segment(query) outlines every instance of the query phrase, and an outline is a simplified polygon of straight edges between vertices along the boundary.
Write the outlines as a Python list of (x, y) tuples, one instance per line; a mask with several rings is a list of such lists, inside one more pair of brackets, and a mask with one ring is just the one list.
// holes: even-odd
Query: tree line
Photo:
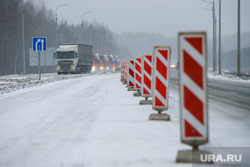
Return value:
[[(47, 47), (56, 47), (56, 19), (52, 10), (47, 9), (43, 2), (36, 3), (31, 0), (28, 0), (23, 3), (19, 0), (0, 0), (0, 75), (7, 75), (11, 74), (22, 73), (23, 69), (23, 60), (22, 55), (23, 51), (22, 46), (22, 6), (23, 4), (24, 23), (25, 47), (26, 73), (34, 73), (34, 68), (29, 66), (29, 54), (28, 50), (32, 47), (32, 37), (47, 37)], [(105, 26), (96, 22), (92, 23), (84, 22), (84, 35), (82, 32), (82, 26), (78, 25), (68, 24), (66, 20), (58, 21), (58, 43), (83, 43), (93, 46), (93, 52), (101, 55), (108, 54), (119, 55), (120, 58), (129, 54), (129, 51), (125, 48), (118, 46), (117, 42), (112, 33), (107, 26)], [(52, 72), (54, 67), (47, 68), (47, 72)]]

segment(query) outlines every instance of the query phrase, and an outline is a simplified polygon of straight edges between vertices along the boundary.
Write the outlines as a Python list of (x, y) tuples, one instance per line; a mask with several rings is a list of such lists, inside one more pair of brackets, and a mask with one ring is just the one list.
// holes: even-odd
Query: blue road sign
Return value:
[(46, 38), (44, 37), (33, 37), (33, 51), (46, 51)]

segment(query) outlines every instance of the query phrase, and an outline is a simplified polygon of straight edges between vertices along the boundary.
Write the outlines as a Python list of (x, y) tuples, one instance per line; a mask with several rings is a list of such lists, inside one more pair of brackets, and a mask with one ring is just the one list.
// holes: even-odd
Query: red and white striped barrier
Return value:
[(180, 75), (180, 100), (181, 122), (181, 142), (197, 147), (198, 145), (203, 144), (208, 142), (208, 113), (207, 90), (207, 53), (206, 32), (200, 32), (194, 33), (179, 33), (179, 53), (180, 67), (179, 71)]
[(123, 61), (121, 64), (121, 83), (123, 80)]
[(125, 72), (126, 76), (127, 85), (129, 85), (129, 62), (125, 62), (125, 66), (126, 70)]
[(141, 62), (142, 64), (142, 59), (141, 57), (137, 57), (135, 58), (134, 59), (134, 67), (135, 71), (134, 72), (135, 86), (134, 85), (135, 90), (140, 91), (141, 91), (142, 79), (141, 73), (142, 69)]
[(153, 64), (153, 58), (152, 54), (143, 54), (142, 59), (142, 91), (141, 96), (145, 97), (146, 98), (151, 97), (152, 95), (152, 84), (153, 68), (152, 70)]
[(154, 49), (154, 67), (153, 86), (153, 109), (158, 111), (160, 113), (163, 111), (168, 109), (169, 99), (169, 80), (170, 60), (171, 48), (166, 46), (160, 47), (162, 46), (155, 46)]
[(128, 63), (126, 62), (124, 62), (124, 84), (127, 84), (128, 82)]
[(133, 88), (135, 84), (134, 73), (134, 60), (129, 60), (129, 85), (128, 86), (132, 88)]

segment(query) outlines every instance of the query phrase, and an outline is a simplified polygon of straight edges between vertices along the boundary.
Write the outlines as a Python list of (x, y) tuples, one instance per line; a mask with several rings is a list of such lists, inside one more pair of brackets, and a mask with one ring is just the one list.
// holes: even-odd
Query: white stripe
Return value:
[(154, 80), (156, 80), (156, 76), (160, 79), (163, 84), (165, 85), (165, 81), (166, 82), (168, 78), (167, 76), (167, 79), (164, 78), (161, 74), (162, 73), (159, 73), (156, 69), (155, 71), (155, 75)]
[(184, 83), (185, 85), (195, 96), (201, 100), (204, 105), (205, 101), (205, 94), (204, 90), (203, 90), (192, 80), (183, 72), (181, 76), (181, 84), (183, 88)]
[[(143, 60), (143, 61), (147, 62), (147, 63), (151, 68), (152, 66), (152, 62), (150, 62), (144, 55)], [(150, 55), (146, 55), (149, 56), (150, 56)], [(152, 57), (153, 56), (151, 56), (151, 57)]]
[[(155, 64), (157, 63), (157, 56), (159, 58), (162, 63), (166, 66), (168, 66), (168, 60), (164, 59), (166, 58), (164, 57), (159, 53), (156, 55)], [(168, 56), (169, 56), (169, 55), (168, 54)], [(168, 58), (169, 60), (169, 57)]]
[[(151, 94), (152, 89), (150, 89), (143, 81), (142, 86), (142, 87), (146, 89), (150, 94), (151, 96), (152, 92)], [(152, 86), (152, 81), (151, 83), (151, 88)]]
[[(185, 128), (183, 128), (184, 132), (183, 130), (183, 137), (186, 139), (195, 139), (199, 138), (202, 139), (206, 138), (206, 126), (204, 126), (205, 124), (205, 122), (204, 123), (204, 125), (201, 124), (190, 112), (183, 107), (182, 110), (182, 118), (183, 124), (185, 127), (184, 120), (185, 118), (191, 126), (192, 125), (203, 137), (197, 137), (189, 138), (191, 137), (186, 138), (185, 135), (184, 130), (185, 132)], [(203, 120), (206, 121), (205, 119)], [(205, 118), (205, 116), (203, 117)]]
[(205, 61), (204, 55), (202, 55), (188, 42), (184, 39), (182, 41), (181, 39), (181, 44), (182, 48), (181, 48), (183, 52), (183, 50), (184, 48), (186, 52), (187, 51), (192, 58), (203, 67), (204, 67)]
[[(152, 74), (151, 76), (144, 70), (143, 69), (143, 74), (145, 74), (152, 83)], [(143, 77), (144, 79), (144, 75), (142, 75)], [(152, 67), (151, 70), (152, 72)], [(152, 87), (152, 86), (151, 85), (151, 87)]]
[[(164, 107), (167, 107), (167, 99), (164, 99), (164, 97), (155, 89), (155, 92), (154, 92), (154, 98), (156, 96), (164, 104)], [(155, 102), (154, 102), (154, 106), (155, 106)], [(167, 95), (166, 95), (167, 96)], [(155, 101), (155, 100), (154, 101)], [(157, 107), (158, 107), (158, 106)], [(163, 107), (163, 106), (162, 106)]]

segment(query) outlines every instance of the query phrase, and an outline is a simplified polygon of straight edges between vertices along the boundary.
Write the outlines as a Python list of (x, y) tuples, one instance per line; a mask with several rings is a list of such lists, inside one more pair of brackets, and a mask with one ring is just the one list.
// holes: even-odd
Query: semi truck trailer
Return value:
[(56, 67), (58, 75), (62, 74), (66, 74), (71, 73), (69, 74), (83, 73), (87, 73), (91, 71), (93, 64), (93, 60), (92, 56), (93, 54), (93, 50), (92, 46), (88, 45), (80, 44), (59, 44), (59, 46), (55, 54), (56, 63)]

